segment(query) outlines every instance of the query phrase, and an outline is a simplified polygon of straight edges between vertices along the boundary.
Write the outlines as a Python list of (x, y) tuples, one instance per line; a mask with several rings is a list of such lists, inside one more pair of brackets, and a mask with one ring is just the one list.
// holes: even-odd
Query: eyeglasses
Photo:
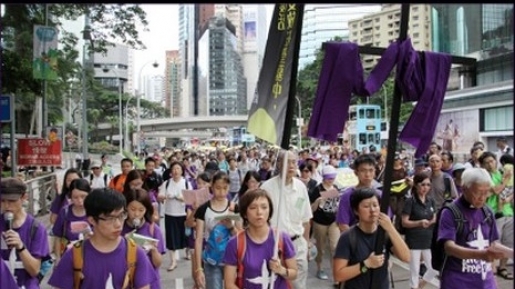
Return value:
[(98, 167), (93, 167), (92, 170), (101, 169)]
[(126, 212), (124, 212), (117, 216), (99, 217), (97, 218), (104, 221), (105, 221), (110, 224), (114, 224), (116, 219), (123, 223), (128, 217), (128, 213)]
[(420, 183), (420, 186), (426, 186), (431, 187), (431, 183)]

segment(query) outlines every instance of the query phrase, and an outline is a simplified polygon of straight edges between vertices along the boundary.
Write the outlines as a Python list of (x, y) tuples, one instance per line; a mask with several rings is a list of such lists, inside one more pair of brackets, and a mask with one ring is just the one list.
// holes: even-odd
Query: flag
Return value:
[(295, 94), (298, 58), (303, 16), (304, 4), (286, 4), (282, 3), (275, 6), (271, 22), (263, 62), (248, 119), (247, 130), (254, 135), (270, 143), (275, 144), (287, 149), (290, 137), (295, 99)]
[(49, 80), (56, 80), (58, 77), (57, 70), (58, 52), (57, 48), (58, 44), (58, 31), (55, 27), (38, 25), (34, 25), (33, 32), (33, 75), (34, 79)]

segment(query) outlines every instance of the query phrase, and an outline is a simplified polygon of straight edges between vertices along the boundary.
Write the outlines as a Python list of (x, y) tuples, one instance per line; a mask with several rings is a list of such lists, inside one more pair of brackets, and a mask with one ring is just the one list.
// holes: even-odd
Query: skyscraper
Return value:
[(303, 69), (306, 65), (314, 61), (317, 53), (321, 48), (323, 42), (328, 41), (337, 36), (341, 37), (345, 40), (349, 40), (349, 31), (348, 24), (349, 20), (359, 18), (365, 15), (375, 12), (380, 11), (380, 4), (307, 4), (305, 8), (299, 57), (299, 70)]

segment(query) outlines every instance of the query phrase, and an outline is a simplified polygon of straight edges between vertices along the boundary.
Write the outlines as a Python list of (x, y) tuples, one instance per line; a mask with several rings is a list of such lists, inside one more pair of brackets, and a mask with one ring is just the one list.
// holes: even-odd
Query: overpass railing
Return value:
[(28, 198), (24, 205), (25, 208), (28, 213), (34, 216), (39, 216), (47, 214), (50, 212), (50, 206), (52, 201), (57, 194), (57, 175), (54, 171), (54, 173), (50, 173), (40, 176), (29, 179), (25, 181), (27, 188)]

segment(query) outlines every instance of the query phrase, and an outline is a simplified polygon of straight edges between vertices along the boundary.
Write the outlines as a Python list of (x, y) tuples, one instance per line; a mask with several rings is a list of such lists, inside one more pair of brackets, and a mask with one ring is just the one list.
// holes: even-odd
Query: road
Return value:
[[(163, 263), (160, 270), (161, 278), (161, 284), (163, 289), (176, 289), (193, 288), (193, 281), (191, 277), (191, 261), (184, 259), (184, 251), (180, 251), (181, 257), (179, 260), (177, 268), (171, 272), (167, 272), (166, 269), (170, 263), (169, 254), (163, 255)], [(391, 288), (395, 288), (406, 289), (410, 288), (409, 281), (410, 272), (408, 265), (393, 258), (393, 265), (391, 271), (391, 275), (392, 279)], [(315, 288), (319, 289), (326, 288), (334, 288), (332, 280), (321, 280), (316, 277), (316, 265), (313, 260), (308, 267), (309, 273), (306, 288)], [(514, 284), (513, 280), (507, 280), (497, 277), (498, 289), (509, 289), (513, 288)], [(120, 173), (120, 166), (118, 157), (112, 157), (112, 163), (115, 173)], [(324, 257), (323, 266), (328, 274), (331, 275), (329, 257)], [(432, 289), (439, 288), (439, 284), (438, 280), (434, 280), (423, 288), (428, 289)], [(50, 289), (51, 287), (47, 284), (48, 276), (43, 281), (41, 289)], [(48, 216), (39, 217), (41, 221), (48, 224)], [(59, 172), (61, 182), (64, 174), (64, 170)], [(161, 219), (162, 224), (165, 220)], [(163, 223), (160, 227), (164, 228)]]

